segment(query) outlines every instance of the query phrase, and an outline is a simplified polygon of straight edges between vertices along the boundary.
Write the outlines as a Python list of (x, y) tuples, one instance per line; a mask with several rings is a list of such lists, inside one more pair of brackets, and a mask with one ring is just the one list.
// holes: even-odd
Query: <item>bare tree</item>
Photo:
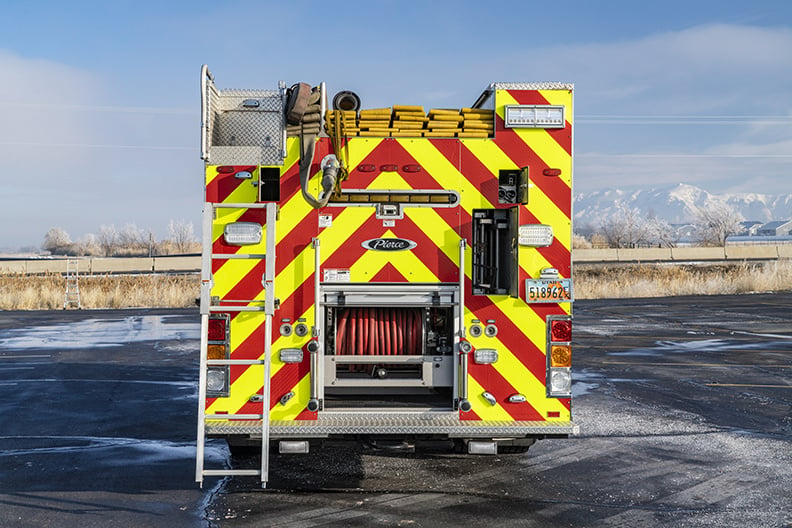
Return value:
[(629, 247), (634, 247), (640, 244), (648, 242), (648, 236), (650, 231), (646, 221), (637, 208), (632, 209), (620, 204), (616, 213), (609, 218), (603, 220), (601, 227), (602, 234), (610, 247), (620, 248)]
[(61, 228), (57, 227), (50, 229), (45, 235), (42, 245), (42, 249), (49, 252), (54, 255), (59, 254), (63, 254), (63, 255), (71, 253), (73, 249), (71, 239), (67, 232)]
[(98, 241), (98, 237), (95, 235), (90, 233), (85, 235), (74, 245), (75, 251), (81, 255), (93, 256), (103, 255), (103, 250)]
[(116, 250), (118, 243), (118, 232), (114, 225), (101, 225), (97, 238), (97, 242), (105, 256), (112, 256)]
[(697, 210), (696, 215), (697, 235), (699, 240), (703, 245), (720, 246), (725, 246), (726, 238), (730, 235), (740, 232), (741, 228), (740, 222), (744, 220), (743, 216), (733, 208), (723, 202), (712, 202), (712, 203)]
[(648, 240), (653, 246), (664, 247), (675, 247), (675, 238), (673, 229), (668, 222), (656, 216), (653, 211), (650, 211), (648, 218), (646, 219), (647, 235)]
[(151, 234), (142, 229), (140, 229), (134, 224), (128, 224), (118, 233), (117, 242), (117, 248), (116, 253), (126, 256), (136, 256), (145, 255), (149, 253), (150, 244), (154, 242)]
[(171, 220), (168, 227), (171, 241), (173, 244), (177, 252), (182, 253), (188, 252), (195, 242), (194, 229), (192, 222), (189, 222), (183, 219), (178, 220)]

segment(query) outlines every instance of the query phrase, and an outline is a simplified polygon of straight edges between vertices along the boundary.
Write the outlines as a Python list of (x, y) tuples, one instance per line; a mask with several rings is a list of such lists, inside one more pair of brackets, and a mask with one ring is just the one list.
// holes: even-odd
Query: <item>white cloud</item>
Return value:
[(39, 244), (50, 227), (63, 227), (75, 240), (105, 224), (137, 223), (165, 235), (168, 220), (174, 217), (190, 217), (190, 205), (198, 218), (201, 207), (187, 202), (200, 203), (199, 184), (188, 180), (200, 180), (200, 164), (197, 151), (197, 111), (189, 112), (183, 108), (157, 109), (120, 105), (105, 88), (104, 80), (94, 73), (43, 60), (25, 58), (0, 50), (0, 68), (6, 80), (0, 87), (0, 111), (3, 115), (3, 125), (0, 129), (0, 155), (4, 161), (0, 176), (6, 187), (9, 200), (0, 212), (0, 223), (15, 226), (0, 238), (0, 248), (13, 248), (23, 245)]

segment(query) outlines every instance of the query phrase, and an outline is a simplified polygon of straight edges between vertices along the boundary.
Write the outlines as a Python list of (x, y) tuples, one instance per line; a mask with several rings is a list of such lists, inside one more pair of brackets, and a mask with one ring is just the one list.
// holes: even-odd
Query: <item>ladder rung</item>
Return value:
[(247, 259), (266, 260), (266, 254), (232, 254), (218, 253), (214, 253), (210, 256), (214, 259)]
[(209, 309), (210, 312), (248, 312), (265, 311), (265, 307), (234, 306), (229, 307), (211, 306)]
[(263, 420), (263, 414), (209, 414), (205, 416), (205, 420), (232, 420), (230, 419), (239, 420)]
[(261, 475), (261, 471), (253, 469), (241, 469), (233, 470), (229, 469), (225, 470), (203, 470), (202, 473), (205, 476), (257, 476)]
[(269, 205), (266, 203), (211, 203), (212, 207), (217, 208), (237, 208), (260, 209), (264, 209)]
[(264, 303), (267, 301), (264, 299), (219, 299), (218, 303)]
[(263, 365), (266, 361), (262, 359), (257, 359), (255, 360), (207, 360), (207, 365), (214, 366), (240, 365)]

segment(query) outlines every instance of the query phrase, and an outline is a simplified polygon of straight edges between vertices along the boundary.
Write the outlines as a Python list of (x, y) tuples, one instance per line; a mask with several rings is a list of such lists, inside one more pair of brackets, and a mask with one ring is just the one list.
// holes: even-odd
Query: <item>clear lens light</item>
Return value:
[(524, 246), (539, 247), (546, 247), (552, 245), (553, 239), (553, 231), (552, 226), (543, 224), (531, 224), (529, 225), (523, 225), (519, 226), (518, 239), (519, 244)]
[(289, 348), (285, 349), (280, 349), (279, 356), (280, 360), (284, 363), (301, 363), (303, 360), (303, 353), (301, 349), (293, 348)]
[(224, 370), (218, 369), (209, 369), (207, 372), (207, 378), (206, 385), (207, 391), (214, 392), (223, 392), (226, 388), (226, 375)]
[(498, 358), (498, 354), (497, 350), (493, 349), (476, 349), (474, 353), (474, 362), (477, 364), (491, 364), (497, 362)]
[(552, 369), (551, 374), (551, 393), (556, 394), (570, 394), (572, 382), (571, 377), (571, 373), (569, 369)]
[(262, 239), (262, 225), (250, 222), (237, 222), (226, 225), (224, 231), (224, 238), (226, 243), (232, 245), (248, 245), (259, 244)]

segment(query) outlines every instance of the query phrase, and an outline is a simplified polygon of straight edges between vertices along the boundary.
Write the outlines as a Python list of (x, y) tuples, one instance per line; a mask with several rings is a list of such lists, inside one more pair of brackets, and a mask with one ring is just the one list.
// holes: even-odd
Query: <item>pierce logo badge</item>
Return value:
[(379, 238), (375, 239), (370, 239), (363, 242), (362, 247), (368, 250), (383, 251), (400, 251), (412, 249), (416, 247), (417, 243), (411, 240), (396, 238)]

